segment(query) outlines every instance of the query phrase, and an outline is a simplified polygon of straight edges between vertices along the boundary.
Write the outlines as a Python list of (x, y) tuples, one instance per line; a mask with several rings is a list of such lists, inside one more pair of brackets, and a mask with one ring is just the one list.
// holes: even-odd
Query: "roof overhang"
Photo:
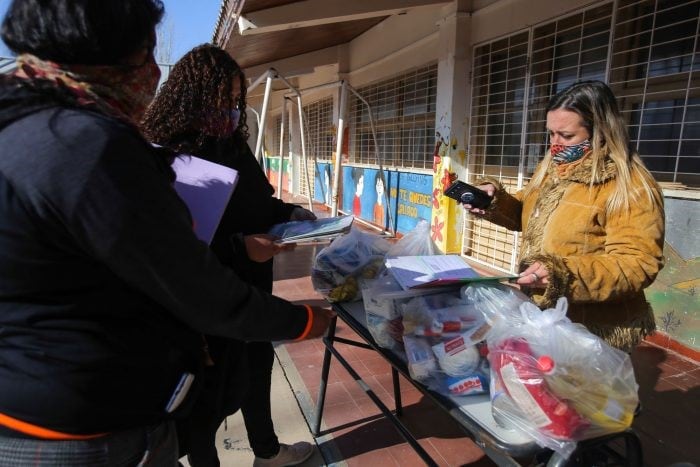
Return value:
[[(214, 35), (214, 41), (228, 51), (244, 69), (266, 64), (347, 43), (391, 16), (403, 14), (414, 8), (430, 5), (448, 3), (444, 0), (243, 0), (223, 0)], [(235, 25), (229, 23), (236, 15), (238, 7), (240, 14)]]

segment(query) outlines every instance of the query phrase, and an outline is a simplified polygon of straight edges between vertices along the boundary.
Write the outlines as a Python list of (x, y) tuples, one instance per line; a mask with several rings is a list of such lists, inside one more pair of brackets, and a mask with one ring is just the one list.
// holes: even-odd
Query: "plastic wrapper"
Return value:
[(361, 298), (361, 284), (363, 280), (374, 278), (383, 267), (384, 257), (390, 246), (387, 240), (378, 235), (364, 232), (354, 227), (349, 232), (336, 238), (316, 256), (311, 273), (312, 282), (314, 289), (322, 294), (331, 302), (353, 301)]
[(409, 335), (403, 335), (404, 347), (408, 364), (409, 375), (415, 380), (423, 383), (428, 384), (434, 372), (437, 372), (437, 361), (433, 353), (431, 345), (427, 340)]
[(405, 332), (414, 334), (418, 336), (454, 337), (482, 322), (483, 318), (470, 301), (460, 294), (458, 290), (442, 291), (438, 289), (432, 289), (439, 292), (428, 295), (420, 295), (406, 302), (402, 307), (402, 312)]
[[(378, 273), (373, 278), (367, 277), (358, 280), (367, 317), (368, 329), (379, 346), (392, 349), (402, 346), (402, 323), (401, 306), (416, 296), (435, 293), (429, 290), (422, 291), (418, 290), (404, 291), (383, 265), (383, 256), (382, 263), (378, 269)], [(386, 250), (386, 254), (399, 256), (436, 254), (438, 250), (430, 236), (430, 224), (424, 220), (420, 220), (414, 229), (405, 235)], [(344, 300), (355, 290), (344, 291), (340, 290), (336, 295), (332, 291), (326, 295), (331, 300), (337, 299)]]
[(433, 289), (433, 294), (414, 297), (401, 306), (404, 332), (403, 340), (409, 365), (409, 371), (414, 379), (423, 383), (431, 389), (447, 396), (464, 396), (488, 392), (489, 382), (488, 364), (477, 344), (483, 340), (487, 326), (482, 316), (467, 299), (460, 295), (459, 289), (446, 290), (442, 289)]
[(367, 312), (366, 317), (367, 328), (375, 341), (380, 347), (390, 349), (400, 349), (402, 344), (403, 330), (400, 316), (390, 320)]
[(573, 323), (566, 317), (567, 303), (566, 298), (560, 298), (555, 308), (543, 311), (512, 287), (479, 284), (466, 287), (464, 293), (484, 315), (492, 327), (487, 336), (492, 379), (491, 390), (493, 416), (499, 424), (525, 433), (533, 438), (541, 445), (554, 450), (567, 457), (573, 452), (578, 441), (621, 431), (630, 426), (638, 400), (636, 383), (629, 355), (612, 347), (581, 325)]
[(378, 277), (363, 284), (362, 293), (368, 329), (379, 346), (386, 348), (395, 349), (397, 343), (402, 343), (403, 330), (402, 306), (420, 294), (433, 293), (435, 291), (425, 290), (414, 290), (404, 291), (389, 272), (385, 269)]
[(490, 378), (488, 362), (485, 357), (487, 348), (481, 344), (477, 336), (483, 334), (483, 321), (474, 324), (469, 328), (453, 337), (443, 335), (438, 338), (434, 337), (429, 338), (435, 343), (431, 347), (435, 356), (438, 367), (432, 374), (431, 389), (443, 394), (451, 396), (466, 396), (486, 393), (489, 389), (489, 382)]
[(417, 256), (441, 254), (440, 251), (432, 240), (430, 223), (422, 218), (413, 229), (391, 246), (387, 254), (389, 256)]

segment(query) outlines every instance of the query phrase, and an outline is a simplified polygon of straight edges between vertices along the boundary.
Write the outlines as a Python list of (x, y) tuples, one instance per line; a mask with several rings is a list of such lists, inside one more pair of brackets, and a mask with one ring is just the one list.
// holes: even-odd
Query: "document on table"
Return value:
[(482, 281), (495, 281), (512, 278), (517, 276), (483, 276), (476, 272), (460, 255), (430, 255), (426, 256), (405, 256), (391, 257), (386, 260), (386, 266), (404, 290), (452, 285)]

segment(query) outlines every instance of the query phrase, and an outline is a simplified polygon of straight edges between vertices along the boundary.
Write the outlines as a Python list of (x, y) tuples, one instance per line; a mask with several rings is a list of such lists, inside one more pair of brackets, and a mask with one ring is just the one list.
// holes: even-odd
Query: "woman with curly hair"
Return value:
[(476, 183), (495, 199), (486, 210), (465, 206), (471, 212), (509, 229), (523, 232), (521, 250), (521, 274), (517, 281), (541, 308), (552, 308), (559, 297), (564, 296), (569, 300), (568, 318), (583, 325), (613, 346), (630, 352), (644, 336), (655, 330), (654, 316), (642, 290), (651, 284), (663, 266), (664, 210), (661, 190), (637, 154), (629, 149), (629, 137), (614, 94), (604, 82), (584, 81), (572, 85), (553, 97), (548, 105), (546, 118), (550, 147), (526, 188), (513, 195), (509, 194), (497, 180), (488, 178)]
[[(212, 250), (223, 263), (231, 267), (251, 284), (268, 291), (272, 290), (272, 257), (287, 248), (275, 243), (275, 238), (265, 234), (275, 223), (316, 218), (312, 212), (273, 197), (274, 191), (247, 144), (248, 130), (246, 123), (246, 86), (243, 72), (236, 62), (222, 49), (206, 44), (193, 49), (177, 62), (148, 110), (142, 123), (143, 133), (154, 143), (236, 169), (239, 180), (211, 244)], [(304, 461), (313, 453), (313, 446), (306, 441), (291, 445), (279, 444), (271, 418), (270, 397), (271, 374), (275, 351), (270, 342), (240, 342), (208, 335), (209, 349), (214, 361), (210, 385), (188, 423), (182, 424), (180, 434), (188, 437), (189, 460), (193, 467), (219, 465), (214, 442), (217, 428), (226, 416), (241, 408), (251, 447), (256, 457), (253, 465), (268, 466), (295, 465)], [(250, 387), (242, 388), (242, 381)]]

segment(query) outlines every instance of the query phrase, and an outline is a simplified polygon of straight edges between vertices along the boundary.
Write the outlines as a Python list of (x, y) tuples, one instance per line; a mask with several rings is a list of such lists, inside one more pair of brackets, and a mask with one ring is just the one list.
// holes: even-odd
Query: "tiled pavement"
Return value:
[[(632, 354), (639, 387), (639, 393), (643, 408), (642, 413), (635, 421), (634, 427), (642, 440), (645, 466), (666, 466), (681, 462), (690, 462), (700, 465), (700, 442), (697, 434), (700, 417), (700, 365), (677, 354), (649, 343), (643, 343)], [(340, 364), (332, 361), (323, 419), (323, 435), (317, 441), (327, 464), (346, 464), (350, 466), (416, 466), (424, 464), (388, 421), (382, 418), (379, 411)], [(404, 412), (402, 419), (430, 455), (442, 466), (472, 465), (477, 466), (495, 465), (464, 433), (449, 416), (438, 409), (408, 382), (402, 381), (401, 387)], [(320, 339), (284, 345), (277, 349), (285, 371), (295, 375), (289, 380), (308, 421), (312, 421), (318, 392), (324, 348)], [(314, 256), (324, 245), (311, 246), (298, 246), (295, 251), (276, 256), (274, 294), (294, 301), (326, 303), (313, 289), (308, 275)], [(340, 351), (387, 406), (393, 407), (390, 366), (373, 351), (337, 344)], [(349, 338), (360, 339), (338, 319), (337, 335)]]

